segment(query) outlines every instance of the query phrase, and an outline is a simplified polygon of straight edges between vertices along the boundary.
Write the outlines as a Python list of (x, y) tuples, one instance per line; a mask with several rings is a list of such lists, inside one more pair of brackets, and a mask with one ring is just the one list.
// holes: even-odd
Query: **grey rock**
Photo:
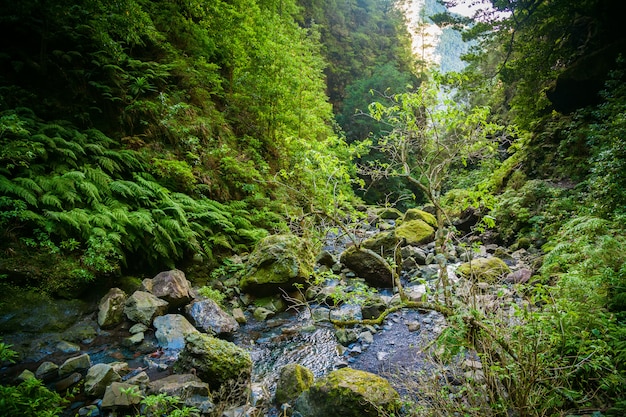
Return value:
[[(128, 406), (139, 404), (142, 398), (142, 393), (139, 387), (128, 383), (118, 382), (114, 382), (107, 387), (102, 402), (101, 407), (105, 409), (117, 407), (130, 407)], [(132, 394), (129, 392), (135, 392)]]
[(148, 384), (147, 393), (156, 395), (161, 394), (165, 394), (172, 397), (178, 397), (185, 406), (198, 408), (204, 416), (213, 410), (214, 406), (208, 384), (202, 381), (196, 376), (192, 374), (174, 374)]
[(166, 314), (168, 315), (160, 316), (155, 318), (153, 324), (156, 329), (155, 335), (160, 347), (167, 349), (182, 349), (185, 345), (185, 337), (193, 333), (198, 333), (198, 331), (184, 316), (177, 314)]
[(45, 361), (40, 364), (35, 373), (36, 378), (41, 380), (44, 382), (48, 382), (57, 378), (58, 374), (59, 366), (54, 363), (49, 361)]
[(59, 376), (62, 377), (72, 374), (73, 372), (86, 370), (91, 367), (91, 361), (89, 356), (87, 353), (71, 358), (67, 359), (59, 368)]
[(153, 278), (151, 282), (151, 293), (157, 297), (162, 299), (169, 303), (173, 308), (187, 304), (192, 299), (190, 282), (186, 278), (184, 272), (176, 269), (173, 270), (165, 271), (160, 273)]
[(119, 382), (121, 379), (120, 375), (115, 371), (111, 365), (102, 363), (100, 363), (91, 367), (88, 371), (85, 377), (85, 381), (84, 390), (87, 395), (94, 397), (101, 397), (105, 392), (107, 386), (114, 382)]
[(228, 335), (236, 332), (239, 328), (239, 324), (232, 316), (227, 313), (212, 299), (197, 300), (186, 306), (185, 310), (192, 323), (201, 331), (215, 335)]
[(151, 325), (153, 318), (165, 314), (168, 308), (168, 303), (165, 301), (147, 292), (140, 291), (136, 291), (125, 301), (124, 313), (129, 320), (143, 324), (147, 326)]
[(98, 307), (98, 314), (97, 319), (98, 325), (102, 328), (108, 328), (113, 327), (121, 323), (123, 319), (124, 306), (127, 298), (127, 296), (125, 292), (118, 288), (111, 288), (107, 294), (100, 300)]

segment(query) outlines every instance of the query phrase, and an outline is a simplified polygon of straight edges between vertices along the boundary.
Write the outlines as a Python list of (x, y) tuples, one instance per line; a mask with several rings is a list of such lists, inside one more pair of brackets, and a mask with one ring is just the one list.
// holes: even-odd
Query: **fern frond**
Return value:
[(37, 196), (33, 192), (26, 188), (16, 183), (1, 175), (0, 176), (0, 194), (5, 194), (17, 196), (25, 201), (29, 204), (36, 207), (37, 205)]
[(43, 191), (39, 184), (34, 180), (30, 178), (24, 177), (13, 178), (13, 182), (34, 193), (39, 194)]
[(60, 209), (64, 208), (63, 207), (62, 201), (55, 195), (48, 192), (43, 195), (40, 200), (44, 205), (54, 207)]
[(78, 189), (87, 197), (87, 201), (92, 205), (100, 202), (101, 200), (100, 192), (98, 187), (90, 182), (86, 181), (78, 183)]
[(84, 170), (86, 178), (92, 183), (99, 187), (101, 191), (109, 188), (109, 186), (112, 181), (111, 177), (99, 168), (86, 167)]
[(104, 170), (112, 174), (119, 173), (120, 173), (121, 169), (118, 163), (112, 159), (106, 156), (100, 156), (95, 158), (98, 165)]
[(100, 156), (104, 155), (104, 153), (106, 149), (105, 147), (98, 143), (89, 143), (84, 146), (85, 151), (87, 154)]
[(79, 171), (68, 171), (61, 175), (61, 178), (72, 180), (76, 182), (77, 181), (81, 181), (85, 180), (85, 175), (83, 172)]

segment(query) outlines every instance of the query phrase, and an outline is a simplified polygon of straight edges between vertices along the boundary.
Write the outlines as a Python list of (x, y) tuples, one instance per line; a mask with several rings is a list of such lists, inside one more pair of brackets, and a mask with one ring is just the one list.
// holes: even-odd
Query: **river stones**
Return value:
[(392, 271), (388, 263), (380, 255), (369, 249), (359, 248), (355, 246), (351, 246), (341, 254), (340, 261), (347, 267), (356, 273), (356, 275), (364, 279), (370, 286), (387, 288), (392, 286)]
[(214, 408), (213, 400), (209, 389), (209, 385), (193, 374), (175, 374), (149, 383), (147, 389), (147, 394), (151, 394), (155, 395), (164, 394), (171, 397), (175, 397), (179, 398), (183, 405), (189, 407), (195, 407), (199, 409), (202, 415), (208, 415)]
[(99, 302), (97, 320), (99, 326), (104, 329), (113, 327), (121, 323), (123, 319), (124, 308), (127, 297), (127, 294), (119, 288), (111, 288)]
[(304, 284), (313, 271), (313, 266), (315, 258), (305, 240), (295, 235), (273, 235), (265, 238), (259, 242), (248, 259), (240, 284), (241, 290), (255, 295), (262, 296), (280, 293), (280, 290), (291, 291), (296, 284)]
[(158, 341), (159, 346), (166, 349), (182, 349), (185, 345), (185, 337), (194, 333), (198, 333), (198, 331), (184, 316), (177, 314), (167, 314), (167, 315), (156, 317), (153, 322), (153, 324), (156, 329), (155, 335)]
[(83, 371), (89, 369), (91, 366), (91, 361), (89, 355), (86, 353), (75, 357), (69, 358), (59, 367), (58, 372), (60, 377), (63, 377), (77, 371)]
[[(105, 409), (120, 407), (124, 408), (133, 405), (139, 404), (143, 397), (141, 390), (135, 385), (122, 382), (114, 382), (107, 387), (104, 396), (102, 400), (101, 407)], [(131, 394), (132, 391), (136, 394)]]
[(101, 363), (93, 366), (89, 369), (85, 377), (84, 392), (88, 395), (94, 397), (101, 397), (105, 392), (107, 386), (114, 382), (118, 382), (122, 379), (112, 366), (108, 364)]
[(187, 315), (191, 320), (195, 327), (204, 332), (214, 335), (229, 335), (235, 332), (239, 329), (239, 325), (236, 319), (225, 311), (212, 299), (205, 299), (195, 301), (184, 308)]
[(314, 381), (314, 375), (312, 371), (305, 367), (296, 363), (292, 363), (281, 367), (279, 377), (277, 383), (275, 397), (275, 402), (279, 404), (291, 402), (297, 398), (304, 391), (310, 388)]
[(191, 301), (192, 297), (190, 284), (183, 271), (175, 269), (174, 270), (164, 271), (158, 274), (153, 279), (147, 279), (143, 281), (143, 287), (155, 296), (164, 300), (173, 308), (184, 305)]
[(188, 373), (194, 371), (201, 380), (208, 383), (214, 392), (227, 383), (233, 391), (244, 390), (252, 372), (252, 361), (249, 353), (243, 349), (232, 343), (212, 336), (200, 333), (194, 333), (187, 336), (185, 348), (181, 352), (174, 366), (175, 372)]
[(457, 269), (457, 273), (465, 278), (478, 282), (495, 283), (506, 277), (511, 271), (504, 261), (497, 257), (490, 257), (486, 258), (480, 258), (474, 259), (469, 262), (461, 264)]
[(346, 417), (377, 417), (383, 413), (393, 414), (398, 406), (399, 395), (387, 380), (372, 373), (348, 368), (343, 368), (334, 371), (318, 380), (296, 400), (294, 408), (304, 416), (311, 417), (339, 416)]
[(124, 313), (129, 320), (143, 324), (147, 326), (151, 325), (153, 318), (165, 314), (168, 308), (168, 303), (148, 292), (142, 291), (136, 291), (125, 301)]

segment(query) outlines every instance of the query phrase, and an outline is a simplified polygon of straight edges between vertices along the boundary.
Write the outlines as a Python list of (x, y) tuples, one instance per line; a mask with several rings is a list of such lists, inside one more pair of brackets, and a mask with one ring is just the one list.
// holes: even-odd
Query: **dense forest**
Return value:
[[(446, 72), (438, 72), (411, 54), (411, 38), (397, 0), (50, 0), (22, 0), (0, 4), (0, 288), (5, 297), (34, 289), (55, 298), (79, 298), (92, 287), (109, 288), (129, 276), (151, 276), (166, 268), (183, 269), (192, 282), (203, 286), (232, 266), (231, 256), (250, 253), (268, 235), (293, 233), (317, 243), (328, 230), (346, 230), (362, 221), (365, 208), (422, 208), (435, 214), (437, 230), (463, 237), (469, 246), (490, 243), (532, 254), (532, 275), (523, 290), (530, 306), (510, 321), (461, 306), (442, 275), (442, 307), (450, 325), (440, 338), (452, 355), (465, 349), (479, 352), (493, 383), (467, 384), (465, 403), (442, 391), (434, 409), (405, 406), (400, 415), (491, 415), (495, 416), (622, 415), (626, 409), (626, 41), (618, 12), (609, 0), (485, 0), (472, 18), (449, 13), (445, 9), (463, 1), (429, 2), (429, 20), (440, 26), (448, 38), (461, 36), (470, 46), (461, 69), (441, 45)], [(4, 364), (13, 359), (10, 348), (0, 342), (0, 358)], [(461, 230), (461, 219), (473, 218), (471, 229)]]

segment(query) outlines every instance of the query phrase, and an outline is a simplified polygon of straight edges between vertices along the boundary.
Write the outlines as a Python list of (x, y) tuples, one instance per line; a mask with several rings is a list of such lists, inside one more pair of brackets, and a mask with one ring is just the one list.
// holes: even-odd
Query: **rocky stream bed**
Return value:
[[(296, 363), (307, 369), (317, 383), (340, 369), (366, 371), (357, 378), (369, 378), (370, 374), (382, 376), (391, 382), (390, 392), (410, 395), (403, 380), (405, 374), (431, 369), (433, 364), (426, 349), (446, 326), (445, 317), (434, 311), (401, 309), (387, 316), (381, 325), (334, 326), (327, 318), (362, 319), (377, 315), (363, 305), (346, 302), (335, 305), (318, 295), (330, 294), (339, 281), (331, 279), (306, 298), (268, 290), (265, 284), (247, 284), (250, 292), (262, 289), (263, 298), (238, 289), (236, 301), (223, 308), (211, 300), (201, 297), (186, 279), (183, 271), (172, 270), (143, 281), (141, 288), (131, 294), (118, 289), (94, 292), (82, 300), (53, 300), (33, 294), (3, 305), (0, 320), (1, 339), (21, 354), (17, 364), (3, 364), (0, 374), (2, 384), (11, 384), (32, 376), (42, 379), (52, 389), (69, 396), (68, 416), (109, 416), (132, 405), (113, 393), (115, 384), (135, 384), (145, 393), (166, 393), (179, 396), (208, 415), (216, 415), (216, 401), (229, 397), (229, 406), (218, 411), (224, 416), (283, 415), (277, 391), (298, 383), (285, 378), (283, 370)], [(460, 274), (462, 263), (468, 260), (469, 251), (460, 246), (451, 246), (447, 261), (448, 272), (459, 292), (468, 286), (480, 287), (480, 303), (502, 306), (520, 301), (511, 285), (530, 279), (529, 253), (522, 249), (514, 252), (492, 245), (479, 247), (471, 256), (485, 261), (498, 259), (497, 279), (471, 283)], [(436, 291), (437, 266), (431, 234), (402, 247), (402, 281), (410, 300), (432, 300)], [(346, 242), (334, 240), (318, 258), (315, 268), (334, 272), (344, 284), (361, 283), (368, 272), (355, 267), (345, 258)], [(364, 232), (366, 240), (382, 248), (391, 234), (398, 241), (396, 219), (386, 220), (381, 233), (380, 220)], [(324, 415), (324, 407), (316, 409), (310, 403), (327, 401), (322, 397), (309, 396), (305, 403), (293, 396), (309, 389), (313, 381), (295, 392), (288, 401), (300, 405), (299, 412), (304, 416)], [(400, 300), (391, 286), (379, 288), (374, 309), (382, 310)], [(218, 353), (194, 352), (191, 345), (201, 350), (216, 342)], [(211, 362), (224, 362), (215, 368), (208, 368), (199, 360), (201, 356)], [(251, 271), (257, 271), (266, 264), (267, 253)], [(377, 279), (382, 272), (371, 266)], [(411, 222), (405, 213), (403, 224)], [(249, 388), (240, 392), (238, 384)], [(276, 259), (276, 246), (270, 246)], [(409, 229), (409, 237), (418, 232)]]

